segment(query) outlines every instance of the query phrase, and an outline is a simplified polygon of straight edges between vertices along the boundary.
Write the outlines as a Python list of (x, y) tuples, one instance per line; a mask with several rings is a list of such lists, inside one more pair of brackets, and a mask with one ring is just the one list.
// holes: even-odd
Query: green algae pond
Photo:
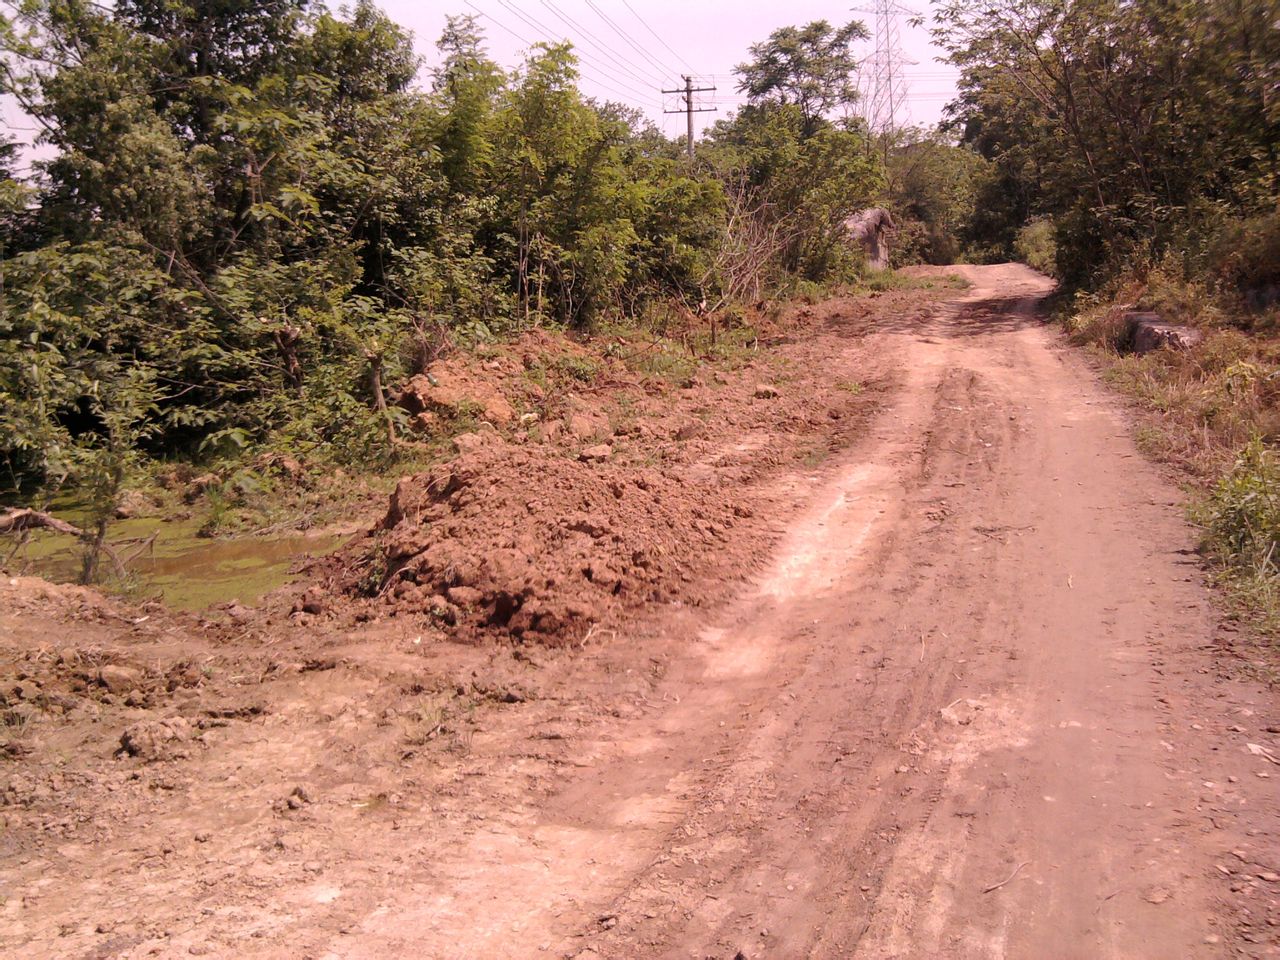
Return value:
[[(127, 576), (120, 577), (107, 557), (101, 558), (102, 590), (138, 600), (158, 598), (171, 608), (197, 612), (231, 600), (250, 605), (293, 578), (291, 572), (300, 559), (328, 554), (350, 537), (349, 533), (292, 534), (283, 536), (249, 536), (215, 539), (197, 536), (198, 521), (166, 521), (140, 518), (113, 522), (108, 537), (117, 555), (125, 562)], [(60, 582), (74, 582), (81, 573), (82, 546), (68, 536), (36, 532), (6, 566), (12, 572), (29, 574)], [(0, 559), (13, 547), (0, 538)]]

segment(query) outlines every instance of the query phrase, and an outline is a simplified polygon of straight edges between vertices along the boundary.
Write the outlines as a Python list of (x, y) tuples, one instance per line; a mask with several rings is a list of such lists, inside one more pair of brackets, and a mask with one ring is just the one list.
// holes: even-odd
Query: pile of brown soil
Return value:
[(677, 586), (693, 567), (715, 555), (724, 560), (726, 528), (747, 519), (748, 510), (733, 505), (723, 487), (685, 485), (668, 471), (572, 458), (551, 445), (511, 445), (493, 433), (481, 443), (433, 472), (401, 479), (384, 520), (357, 549), (360, 557), (343, 582), (346, 590), (376, 597), (397, 611), (432, 615), (465, 635), (479, 628), (498, 628), (518, 638), (554, 644), (580, 640), (592, 626), (623, 606), (672, 600), (681, 594)]
[[(801, 462), (813, 468), (853, 439), (890, 384), (876, 357), (862, 355), (860, 333), (929, 309), (936, 292), (910, 290), (795, 309), (776, 321), (758, 323), (759, 341), (724, 362), (697, 360), (678, 378), (654, 375), (618, 359), (632, 344), (593, 342), (590, 347), (542, 334), (531, 335), (487, 357), (454, 357), (422, 377), (409, 407), (457, 422), (460, 409), (478, 429), (455, 438), (456, 459), (400, 481), (382, 522), (317, 569), (293, 616), (416, 617), (458, 640), (489, 635), (554, 646), (581, 642), (593, 629), (617, 625), (620, 614), (656, 603), (699, 605), (717, 599), (753, 571), (779, 529), (771, 520), (777, 495), (768, 482), (779, 470)], [(845, 355), (867, 378), (855, 383), (832, 378), (832, 358)]]

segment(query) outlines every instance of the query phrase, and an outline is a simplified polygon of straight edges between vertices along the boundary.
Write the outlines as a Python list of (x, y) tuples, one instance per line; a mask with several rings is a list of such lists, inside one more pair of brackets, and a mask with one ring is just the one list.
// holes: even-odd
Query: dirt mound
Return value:
[[(616, 337), (586, 345), (540, 330), (479, 355), (438, 361), (400, 403), (466, 432), (452, 438), (456, 459), (400, 481), (383, 521), (332, 559), (316, 564), (311, 586), (293, 601), (289, 616), (299, 625), (314, 617), (418, 617), (426, 633), (471, 641), (484, 634), (550, 645), (571, 644), (620, 624), (627, 613), (652, 603), (702, 605), (723, 596), (752, 571), (779, 530), (771, 477), (795, 462), (814, 469), (856, 435), (888, 383), (876, 358), (861, 355), (858, 338), (881, 323), (899, 324), (924, 309), (935, 295), (914, 289), (795, 308), (781, 318), (757, 317), (753, 335), (705, 356), (661, 340), (629, 342)], [(834, 357), (866, 377), (855, 381), (830, 375)]]
[(63, 620), (98, 622), (133, 619), (123, 605), (90, 588), (67, 584), (56, 584), (37, 577), (17, 576), (0, 579), (0, 604), (12, 612)]
[(435, 373), (414, 375), (393, 400), (415, 418), (415, 425), (424, 430), (433, 428), (440, 417), (455, 419), (469, 414), (480, 417), (491, 424), (506, 425), (514, 419), (515, 414), (511, 405), (495, 386), (483, 379), (468, 375), (468, 370), (440, 365)]
[(397, 611), (432, 615), (464, 635), (485, 629), (498, 629), (519, 638), (554, 644), (580, 640), (592, 626), (623, 606), (669, 600), (678, 595), (676, 586), (692, 563), (721, 548), (724, 531), (740, 520), (721, 491), (688, 486), (659, 469), (610, 464), (605, 456), (573, 457), (555, 447), (513, 445), (490, 433), (482, 442), (462, 445), (465, 453), (433, 471), (400, 480), (384, 520), (357, 549), (360, 558), (349, 570), (344, 586), (349, 592), (372, 597)]

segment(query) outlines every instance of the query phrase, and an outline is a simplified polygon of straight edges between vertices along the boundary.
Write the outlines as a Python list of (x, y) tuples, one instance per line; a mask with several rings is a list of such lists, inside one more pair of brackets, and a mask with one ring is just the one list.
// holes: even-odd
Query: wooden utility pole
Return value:
[(661, 90), (663, 94), (681, 94), (685, 105), (681, 110), (663, 110), (668, 114), (684, 112), (687, 117), (687, 152), (690, 165), (694, 163), (694, 125), (693, 114), (699, 112), (716, 112), (718, 108), (712, 107), (704, 107), (698, 108), (694, 106), (694, 93), (711, 92), (716, 90), (715, 86), (694, 88), (691, 76), (683, 76), (685, 83), (684, 87), (670, 90)]

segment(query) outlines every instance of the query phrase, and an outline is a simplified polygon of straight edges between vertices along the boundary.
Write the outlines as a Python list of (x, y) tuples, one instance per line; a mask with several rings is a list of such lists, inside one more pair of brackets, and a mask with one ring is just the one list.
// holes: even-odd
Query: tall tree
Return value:
[(1004, 178), (1032, 196), (1030, 212), (1055, 216), (1072, 280), (1082, 280), (1136, 253), (1157, 253), (1180, 236), (1189, 221), (1216, 207), (1242, 215), (1272, 208), (1280, 179), (1280, 106), (1274, 92), (1280, 80), (1280, 0), (1232, 0), (1208, 5), (1187, 0), (997, 0), (980, 6), (949, 0), (938, 9), (936, 34), (963, 72), (956, 112), (968, 140), (1000, 166)]
[(857, 98), (855, 75), (857, 64), (851, 49), (852, 42), (868, 38), (865, 26), (856, 20), (836, 29), (827, 20), (816, 20), (802, 27), (788, 26), (774, 31), (766, 41), (752, 45), (749, 50), (752, 59), (738, 66), (735, 71), (739, 77), (738, 90), (748, 96), (753, 103), (793, 104), (800, 110), (806, 137), (815, 133), (822, 119), (835, 110), (852, 104)]

